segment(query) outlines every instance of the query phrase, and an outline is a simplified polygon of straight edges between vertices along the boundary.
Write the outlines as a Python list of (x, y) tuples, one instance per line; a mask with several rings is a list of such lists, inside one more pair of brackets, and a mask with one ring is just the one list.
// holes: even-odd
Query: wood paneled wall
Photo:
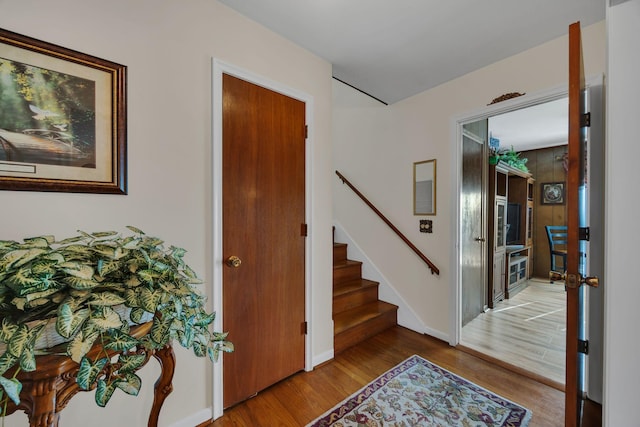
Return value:
[(533, 268), (532, 273), (534, 277), (548, 278), (550, 264), (549, 247), (544, 225), (566, 225), (566, 204), (558, 205), (542, 205), (541, 200), (541, 184), (553, 182), (566, 182), (566, 172), (563, 165), (563, 157), (567, 151), (567, 145), (560, 146), (522, 152), (521, 156), (528, 159), (527, 166), (535, 180), (534, 193), (533, 252)]

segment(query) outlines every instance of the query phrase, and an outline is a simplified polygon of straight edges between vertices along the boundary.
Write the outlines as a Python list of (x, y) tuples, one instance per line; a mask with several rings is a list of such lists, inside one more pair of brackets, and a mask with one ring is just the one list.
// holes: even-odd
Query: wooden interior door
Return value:
[(305, 103), (229, 75), (223, 74), (223, 193), (222, 197), (223, 229), (223, 329), (229, 332), (229, 339), (234, 343), (235, 352), (224, 355), (223, 368), (224, 395), (223, 402), (225, 408), (244, 400), (278, 381), (304, 369), (305, 335), (305, 148)]
[(565, 415), (565, 426), (570, 427), (580, 425), (582, 406), (582, 375), (583, 365), (580, 361), (582, 355), (578, 351), (579, 340), (582, 335), (581, 324), (583, 309), (581, 303), (582, 252), (579, 232), (582, 225), (580, 195), (580, 188), (584, 185), (585, 169), (585, 144), (586, 134), (581, 119), (585, 111), (583, 94), (585, 90), (585, 82), (583, 66), (580, 23), (576, 22), (569, 27), (569, 126), (568, 143), (567, 202), (567, 254), (565, 279), (567, 300), (566, 345)]
[(488, 120), (480, 121), (463, 125), (462, 181), (460, 205), (461, 209), (461, 281), (462, 285), (461, 306), (462, 327), (475, 318), (484, 311), (488, 300), (486, 262), (486, 235), (485, 192), (485, 170), (486, 166), (485, 143), (487, 133)]

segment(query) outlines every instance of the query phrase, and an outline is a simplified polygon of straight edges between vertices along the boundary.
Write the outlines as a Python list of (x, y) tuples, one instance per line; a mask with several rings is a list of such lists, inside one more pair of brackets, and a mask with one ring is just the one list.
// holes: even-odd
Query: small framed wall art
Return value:
[(553, 182), (551, 183), (541, 183), (541, 204), (546, 205), (561, 205), (565, 203), (565, 182)]

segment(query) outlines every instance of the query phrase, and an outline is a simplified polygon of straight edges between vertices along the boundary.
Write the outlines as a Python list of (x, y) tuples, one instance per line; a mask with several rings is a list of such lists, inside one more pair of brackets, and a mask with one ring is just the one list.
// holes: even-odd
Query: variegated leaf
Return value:
[(7, 343), (8, 341), (18, 328), (18, 325), (10, 320), (6, 317), (4, 317), (0, 326), (0, 341)]
[(48, 278), (50, 278), (55, 274), (56, 270), (55, 268), (56, 262), (50, 259), (46, 259), (35, 263), (31, 267), (31, 272), (35, 275), (40, 277), (45, 276)]
[(119, 262), (114, 260), (108, 260), (100, 259), (97, 264), (97, 271), (100, 276), (104, 277), (113, 272), (121, 269), (123, 265)]
[(0, 376), (0, 384), (4, 390), (6, 394), (16, 405), (20, 405), (20, 398), (19, 396), (22, 388), (22, 384), (18, 380), (14, 378), (9, 379), (4, 377)]
[(229, 353), (234, 351), (234, 346), (232, 342), (224, 341), (226, 342), (217, 343), (207, 348), (207, 351), (209, 358), (212, 362), (216, 362), (219, 357), (219, 352), (222, 351)]
[(0, 375), (2, 375), (9, 369), (18, 361), (18, 357), (12, 355), (8, 352), (6, 352), (1, 356), (0, 357)]
[(138, 238), (129, 237), (124, 240), (122, 244), (122, 248), (126, 250), (133, 250), (138, 248), (141, 242), (141, 240), (142, 239)]
[(16, 357), (20, 357), (26, 344), (28, 343), (31, 336), (29, 330), (28, 326), (24, 324), (20, 324), (7, 344), (7, 351), (11, 354)]
[(154, 318), (153, 324), (150, 333), (151, 339), (156, 343), (160, 345), (164, 345), (170, 340), (170, 336), (169, 332), (172, 320), (166, 316), (162, 319), (158, 318), (159, 317)]
[(160, 292), (156, 291), (151, 291), (146, 288), (142, 288), (138, 296), (138, 301), (141, 307), (153, 314), (156, 310), (159, 302)]
[(198, 357), (203, 357), (207, 355), (206, 346), (198, 342), (194, 342), (193, 346), (193, 350), (194, 354)]
[(19, 298), (15, 297), (11, 302), (18, 310), (24, 311), (27, 302), (26, 298)]
[(48, 298), (41, 298), (30, 301), (27, 298), (27, 302), (26, 307), (31, 308), (33, 308), (46, 305), (46, 304), (50, 303), (50, 299)]
[(63, 254), (62, 254), (58, 252), (53, 252), (47, 254), (43, 256), (43, 258), (56, 264), (61, 264), (65, 262), (66, 260)]
[(115, 231), (103, 231), (101, 232), (95, 232), (91, 233), (92, 236), (99, 239), (115, 236), (119, 233)]
[(179, 247), (171, 246), (170, 249), (171, 252), (171, 256), (175, 259), (182, 259), (186, 253), (187, 251), (184, 249)]
[(94, 251), (95, 253), (113, 260), (115, 253), (115, 248), (109, 245), (101, 244), (93, 246)]
[(93, 324), (98, 330), (105, 331), (109, 329), (117, 328), (121, 327), (123, 323), (120, 317), (111, 307), (105, 306), (106, 307), (101, 307), (103, 312), (101, 316), (91, 317), (88, 323)]
[(145, 269), (137, 272), (138, 277), (142, 280), (142, 282), (149, 284), (153, 284), (155, 279), (159, 278), (159, 274), (155, 271), (150, 269)]
[(63, 338), (69, 338), (74, 335), (79, 326), (89, 317), (90, 311), (87, 307), (74, 312), (69, 304), (61, 304), (58, 309), (58, 313), (56, 321), (56, 330)]
[(114, 330), (109, 337), (109, 341), (104, 345), (105, 349), (119, 351), (125, 351), (130, 349), (136, 346), (139, 342), (137, 339), (127, 334), (123, 333), (119, 330)]
[(129, 307), (138, 307), (139, 305), (139, 301), (137, 292), (132, 289), (127, 289), (124, 294), (125, 304)]
[(109, 292), (102, 292), (98, 293), (92, 294), (91, 299), (89, 302), (90, 305), (99, 306), (114, 306), (122, 304), (125, 302), (124, 298), (116, 294)]
[(206, 327), (214, 322), (216, 316), (215, 311), (211, 313), (206, 315), (202, 315), (200, 316), (195, 324), (200, 327)]
[(190, 267), (186, 266), (183, 270), (183, 272), (188, 279), (189, 279), (188, 283), (191, 284), (202, 284), (203, 282), (202, 280), (198, 278), (196, 274)]
[(143, 366), (146, 360), (146, 356), (144, 355), (133, 354), (129, 355), (121, 354), (118, 359), (118, 362), (122, 364), (119, 370), (120, 373), (133, 372), (142, 366)]
[(7, 269), (12, 268), (18, 268), (42, 254), (47, 252), (47, 250), (40, 248), (33, 248), (31, 249), (23, 249), (11, 251), (4, 255), (3, 260), (8, 261)]
[(156, 271), (164, 273), (169, 272), (170, 272), (172, 267), (168, 264), (163, 262), (157, 261), (156, 260), (153, 264), (153, 269)]
[(92, 289), (100, 285), (98, 281), (91, 279), (84, 279), (77, 277), (72, 276), (70, 277), (65, 277), (64, 282), (74, 289), (81, 290), (85, 290)]
[(141, 388), (142, 384), (141, 378), (137, 375), (133, 373), (128, 373), (123, 377), (125, 378), (115, 381), (115, 385), (123, 391), (128, 394), (133, 396), (137, 396)]
[(116, 389), (116, 385), (113, 383), (108, 383), (101, 379), (98, 381), (95, 393), (95, 401), (97, 405), (101, 407), (105, 407), (108, 402)]
[(146, 234), (141, 230), (133, 226), (127, 226), (125, 227), (137, 234), (144, 235)]
[(19, 360), (19, 364), (22, 370), (28, 372), (33, 372), (36, 368), (36, 361), (34, 352), (32, 348), (25, 348), (25, 350), (21, 356)]
[(124, 283), (127, 287), (131, 287), (131, 288), (139, 286), (139, 285), (143, 283), (135, 276), (130, 276)]
[(100, 334), (99, 331), (94, 330), (89, 332), (83, 331), (77, 334), (73, 339), (67, 346), (67, 353), (71, 358), (71, 359), (77, 363), (80, 363), (82, 359), (87, 353), (91, 348)]
[(92, 386), (96, 381), (108, 361), (108, 358), (101, 358), (93, 364), (90, 359), (86, 357), (83, 357), (80, 362), (80, 366), (77, 374), (76, 381), (79, 387), (83, 390), (90, 390)]
[(213, 332), (212, 335), (212, 340), (215, 341), (224, 341), (227, 337), (228, 336), (228, 332)]
[(76, 236), (68, 238), (67, 238), (55, 243), (61, 245), (67, 245), (71, 244), (76, 243), (85, 239), (83, 236)]
[(130, 316), (131, 321), (137, 324), (140, 324), (146, 312), (144, 309), (137, 307), (131, 309)]
[(79, 262), (66, 262), (60, 265), (62, 271), (71, 276), (79, 278), (85, 280), (89, 280), (93, 277), (94, 273), (94, 269), (89, 265), (84, 264)]
[(7, 278), (4, 282), (7, 285), (19, 296), (24, 296), (30, 293), (42, 291), (47, 288), (47, 285), (38, 278), (32, 276), (30, 269), (26, 268), (22, 268), (15, 271), (10, 275)]
[[(25, 297), (28, 302), (42, 298), (45, 298), (58, 292), (59, 292), (59, 288), (55, 287), (51, 287), (51, 288), (38, 292), (36, 292), (29, 294)], [(49, 298), (46, 300), (48, 301), (51, 299)]]
[(55, 242), (55, 237), (51, 235), (44, 235), (46, 236), (41, 236), (30, 238), (26, 238), (25, 237), (24, 242), (30, 246), (35, 247), (47, 248), (49, 245)]
[(193, 317), (189, 321), (185, 321), (182, 325), (184, 329), (178, 331), (178, 338), (181, 345), (186, 348), (190, 348), (193, 342), (195, 335), (195, 329), (193, 326)]
[(71, 289), (69, 292), (70, 295), (75, 298), (79, 301), (83, 301), (90, 297), (91, 293), (91, 291), (86, 289)]

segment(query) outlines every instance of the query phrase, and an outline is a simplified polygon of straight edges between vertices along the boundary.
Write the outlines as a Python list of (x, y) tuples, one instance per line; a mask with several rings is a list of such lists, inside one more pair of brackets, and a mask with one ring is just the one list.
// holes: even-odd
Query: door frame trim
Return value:
[[(212, 264), (211, 269), (212, 279), (212, 302), (216, 317), (214, 324), (214, 330), (222, 330), (223, 308), (222, 278), (223, 274), (222, 234), (222, 75), (227, 74), (298, 100), (305, 103), (305, 118), (308, 131), (305, 152), (305, 221), (307, 225), (308, 234), (305, 240), (305, 320), (307, 324), (307, 334), (305, 338), (305, 371), (313, 370), (312, 349), (312, 307), (311, 303), (312, 277), (311, 271), (313, 227), (311, 223), (313, 210), (311, 193), (312, 185), (312, 167), (311, 156), (313, 144), (313, 96), (216, 58), (212, 58), (212, 157), (211, 161), (212, 169), (211, 177), (212, 181), (212, 225), (211, 230)], [(213, 420), (223, 416), (223, 357), (213, 365)]]
[(460, 200), (462, 180), (462, 145), (463, 125), (501, 114), (555, 100), (568, 96), (568, 85), (566, 84), (529, 95), (525, 95), (452, 117), (450, 121), (451, 147), (451, 194), (455, 196), (451, 198), (451, 212), (455, 214), (455, 220), (451, 222), (451, 235), (455, 241), (451, 247), (450, 266), (452, 282), (450, 288), (450, 325), (449, 344), (456, 347), (460, 342), (462, 318), (461, 307), (462, 290), (460, 261), (461, 257), (461, 224), (460, 217), (461, 213)]

